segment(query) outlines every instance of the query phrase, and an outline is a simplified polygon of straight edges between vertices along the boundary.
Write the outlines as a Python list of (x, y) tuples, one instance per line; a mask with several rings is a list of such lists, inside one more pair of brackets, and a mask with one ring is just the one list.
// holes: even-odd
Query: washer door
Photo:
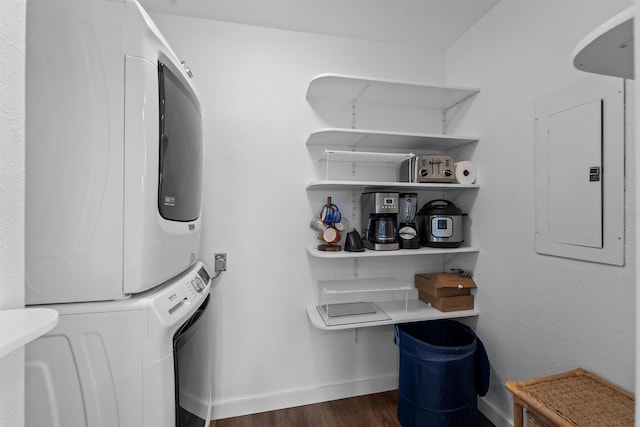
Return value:
[(211, 388), (211, 322), (209, 304), (210, 296), (209, 294), (200, 307), (174, 335), (174, 369), (176, 389), (175, 397), (176, 413), (176, 427), (205, 427), (209, 421), (209, 407)]

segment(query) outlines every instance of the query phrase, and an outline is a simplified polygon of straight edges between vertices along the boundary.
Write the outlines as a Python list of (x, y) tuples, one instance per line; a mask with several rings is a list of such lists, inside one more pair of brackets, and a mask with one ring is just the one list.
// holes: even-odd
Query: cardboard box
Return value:
[(422, 291), (419, 291), (419, 298), (426, 303), (430, 303), (435, 308), (442, 312), (447, 312), (465, 310), (472, 310), (474, 307), (474, 296), (470, 294), (468, 295), (441, 297), (434, 296)]
[(469, 295), (471, 290), (477, 287), (472, 277), (468, 276), (463, 276), (456, 273), (432, 273), (430, 274), (419, 274), (415, 275), (415, 286), (418, 290), (429, 294), (435, 297), (447, 297)]

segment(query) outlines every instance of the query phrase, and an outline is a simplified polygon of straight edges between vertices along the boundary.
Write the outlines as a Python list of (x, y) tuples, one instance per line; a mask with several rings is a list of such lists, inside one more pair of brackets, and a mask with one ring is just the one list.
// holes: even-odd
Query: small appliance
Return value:
[(462, 222), (462, 212), (453, 202), (442, 199), (437, 199), (429, 202), (424, 205), (417, 214), (417, 218), (416, 222), (421, 244), (423, 246), (445, 248), (455, 248), (460, 246), (463, 241)]
[(433, 182), (438, 182), (451, 183), (455, 182), (455, 169), (452, 157), (441, 155), (416, 155), (404, 161), (401, 165), (400, 180), (404, 182), (426, 183)]
[(347, 233), (345, 244), (345, 251), (352, 252), (362, 252), (365, 250), (363, 241), (358, 231), (354, 228), (351, 232)]
[(401, 193), (399, 196), (399, 212), (398, 216), (399, 222), (398, 229), (399, 245), (401, 249), (416, 249), (420, 248), (420, 242), (415, 221), (418, 199), (417, 193)]
[(26, 105), (26, 305), (124, 299), (157, 286), (193, 265), (198, 258), (200, 243), (203, 158), (201, 112), (196, 90), (188, 73), (149, 16), (136, 0), (68, 0), (62, 1), (30, 0), (27, 6)]
[(373, 192), (362, 194), (361, 203), (361, 215), (362, 223), (365, 227), (363, 230), (364, 237), (363, 241), (365, 248), (382, 251), (387, 250), (398, 250), (399, 246), (396, 225), (397, 225), (399, 193), (389, 193)]

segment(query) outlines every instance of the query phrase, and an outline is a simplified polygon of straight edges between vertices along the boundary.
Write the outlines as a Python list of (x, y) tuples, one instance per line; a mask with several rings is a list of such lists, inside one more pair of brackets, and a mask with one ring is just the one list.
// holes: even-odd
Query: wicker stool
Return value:
[(616, 426), (634, 426), (634, 395), (610, 383), (583, 369), (577, 369), (566, 373), (534, 379), (515, 382), (506, 382), (507, 389), (513, 394), (514, 404), (514, 427), (523, 427), (523, 408), (527, 410), (527, 427), (576, 427), (591, 426), (595, 427)]

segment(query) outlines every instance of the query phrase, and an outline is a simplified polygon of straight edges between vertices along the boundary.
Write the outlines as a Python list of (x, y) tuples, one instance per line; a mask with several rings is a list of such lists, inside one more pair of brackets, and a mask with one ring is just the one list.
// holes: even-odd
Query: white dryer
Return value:
[(59, 312), (59, 323), (54, 329), (26, 347), (26, 426), (79, 427), (202, 427), (208, 425), (211, 384), (211, 355), (210, 277), (203, 263), (199, 262), (176, 278), (153, 290), (125, 300), (48, 305)]
[(26, 144), (26, 195), (25, 240), (26, 278), (25, 297), (27, 305), (115, 300), (152, 289), (193, 265), (198, 258), (200, 243), (203, 157), (202, 118), (196, 89), (189, 75), (155, 24), (136, 0), (31, 0), (27, 3)]

